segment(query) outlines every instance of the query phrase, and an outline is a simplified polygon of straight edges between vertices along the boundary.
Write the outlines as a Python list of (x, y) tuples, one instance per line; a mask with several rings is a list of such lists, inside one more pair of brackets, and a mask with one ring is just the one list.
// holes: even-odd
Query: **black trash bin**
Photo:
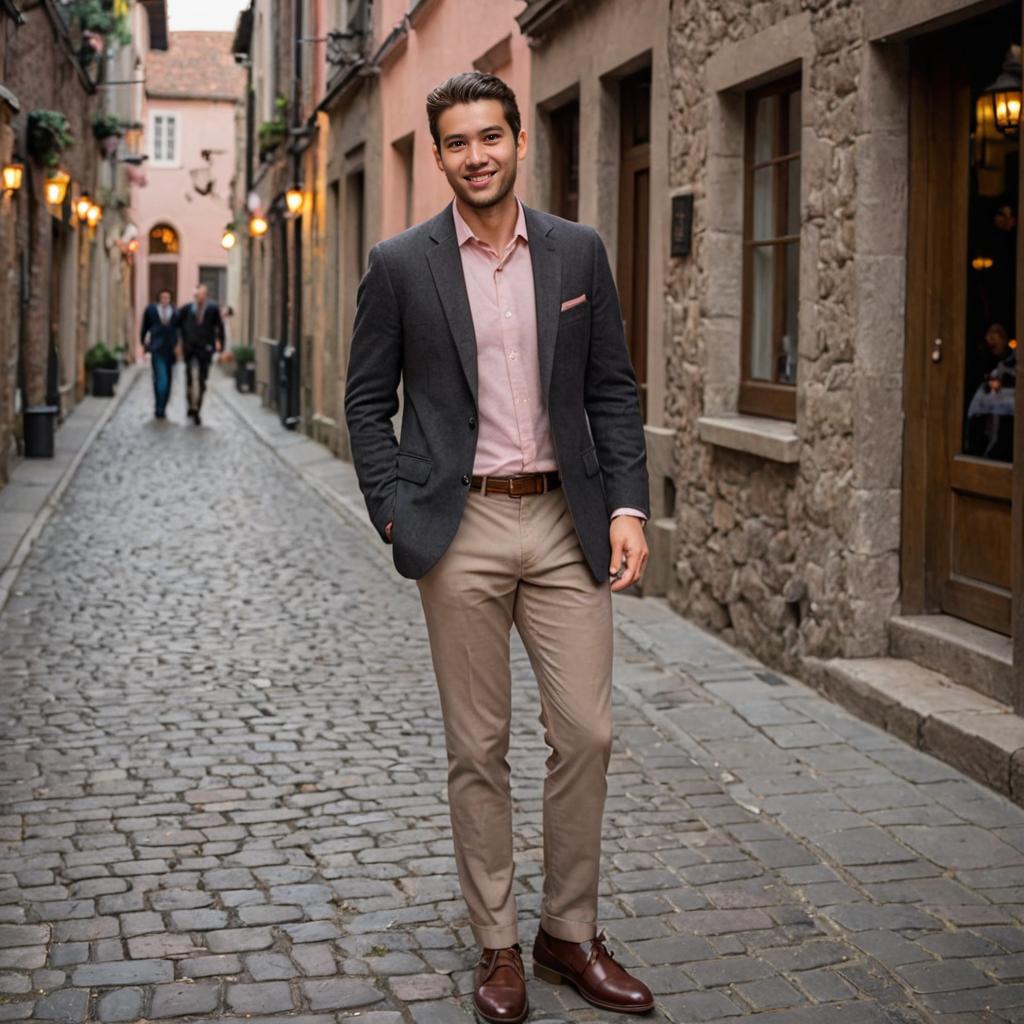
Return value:
[(59, 411), (57, 406), (46, 405), (26, 408), (23, 414), (24, 455), (28, 458), (52, 458), (54, 454), (54, 447), (56, 420)]

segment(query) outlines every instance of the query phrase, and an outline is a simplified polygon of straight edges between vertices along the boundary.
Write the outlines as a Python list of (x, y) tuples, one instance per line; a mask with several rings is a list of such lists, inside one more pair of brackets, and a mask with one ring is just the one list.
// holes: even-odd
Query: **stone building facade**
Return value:
[[(117, 138), (118, 149), (102, 150), (94, 134), (94, 118), (99, 112), (120, 118), (119, 136), (130, 133), (130, 105), (115, 90), (136, 71), (136, 41), (165, 46), (166, 0), (139, 0), (126, 5), (126, 22), (132, 40), (127, 44), (101, 38), (97, 53), (83, 35), (79, 8), (49, 0), (28, 4), (5, 0), (0, 7), (0, 163), (15, 160), (25, 165), (24, 181), (19, 191), (3, 195), (0, 222), (0, 484), (6, 481), (12, 462), (20, 452), (23, 410), (34, 406), (57, 407), (62, 418), (86, 392), (84, 357), (88, 347), (101, 339), (112, 346), (126, 343), (133, 332), (131, 281), (132, 269), (126, 229), (132, 222), (125, 172), (119, 157), (125, 142)], [(60, 153), (59, 168), (70, 177), (62, 205), (49, 205), (43, 191), (48, 171), (30, 152), (27, 124), (34, 111), (53, 111), (65, 115), (73, 142)], [(103, 221), (92, 227), (74, 213), (74, 201), (85, 194), (103, 209)], [(98, 82), (112, 83), (109, 89), (98, 88)]]
[[(1020, 44), (1021, 5), (948, 0), (776, 0), (758, 3), (674, 0), (670, 13), (669, 195), (693, 196), (692, 249), (669, 260), (665, 277), (664, 426), (673, 432), (676, 536), (670, 599), (675, 609), (782, 668), (819, 680), (836, 662), (896, 655), (906, 629), (933, 631), (932, 663), (955, 635), (987, 654), (992, 696), (1013, 704), (1024, 660), (1022, 633), (1022, 458), (1018, 415), (1016, 460), (998, 464), (960, 447), (961, 425), (985, 331), (970, 319), (983, 291), (975, 247), (993, 234), (985, 210), (1005, 200), (1011, 221), (1017, 213), (1016, 142), (983, 125), (986, 79), (996, 79), (1007, 48)], [(758, 319), (758, 240), (779, 234), (778, 224), (757, 224), (758, 205), (782, 202), (756, 183), (785, 161), (791, 168), (781, 250), (793, 251), (776, 323), (798, 325), (757, 380), (751, 369)], [(1003, 200), (984, 194), (985, 153), (985, 138), (1003, 166)], [(948, 130), (945, 171), (928, 156), (928, 118)], [(758, 156), (763, 108), (790, 122), (782, 141), (765, 129), (765, 152)], [(943, 246), (932, 239), (947, 209), (955, 211)], [(954, 656), (968, 686), (976, 663)], [(1011, 632), (1017, 636), (1017, 670), (1011, 669)], [(983, 566), (978, 548), (1001, 552)], [(953, 121), (936, 108), (941, 96), (953, 112)], [(1003, 304), (1013, 309), (1014, 274)]]

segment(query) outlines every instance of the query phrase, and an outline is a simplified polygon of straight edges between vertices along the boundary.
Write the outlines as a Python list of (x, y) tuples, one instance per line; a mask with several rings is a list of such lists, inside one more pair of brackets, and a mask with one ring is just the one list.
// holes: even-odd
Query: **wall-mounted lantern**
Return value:
[(2, 182), (4, 192), (9, 193), (17, 192), (22, 186), (24, 178), (24, 164), (17, 161), (13, 161), (3, 166), (2, 171)]
[(44, 185), (44, 192), (47, 203), (52, 206), (59, 206), (63, 204), (71, 181), (70, 175), (61, 169), (51, 173), (46, 179)]

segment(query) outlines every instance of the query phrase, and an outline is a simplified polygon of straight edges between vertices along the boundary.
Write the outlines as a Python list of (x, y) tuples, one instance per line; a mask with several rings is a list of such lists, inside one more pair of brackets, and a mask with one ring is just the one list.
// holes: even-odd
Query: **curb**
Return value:
[(9, 561), (0, 572), (0, 611), (6, 606), (21, 568), (31, 551), (36, 540), (52, 516), (93, 442), (132, 390), (142, 374), (142, 364), (136, 364), (126, 370), (121, 379), (122, 383), (111, 402), (94, 424), (74, 455), (66, 470), (51, 490), (44, 503), (23, 535)]

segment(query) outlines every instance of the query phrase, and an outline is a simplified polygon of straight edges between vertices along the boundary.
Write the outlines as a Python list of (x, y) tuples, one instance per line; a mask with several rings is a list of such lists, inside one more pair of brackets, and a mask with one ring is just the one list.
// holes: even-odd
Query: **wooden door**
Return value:
[(177, 262), (149, 262), (149, 293), (147, 297), (147, 302), (155, 302), (161, 290), (169, 290), (174, 304), (178, 304), (178, 267)]
[(646, 69), (622, 81), (620, 94), (621, 112), (621, 131), (618, 269), (617, 281), (627, 342), (640, 391), (642, 409), (646, 419), (647, 375), (647, 310), (649, 274), (648, 265), (650, 191), (650, 112), (651, 72)]
[(922, 527), (924, 535), (905, 547), (905, 557), (918, 549), (923, 557), (923, 577), (917, 585), (924, 611), (941, 611), (1006, 634), (1011, 633), (1011, 606), (1015, 576), (1011, 525), (1017, 330), (1017, 229), (1019, 185), (1019, 143), (987, 123), (982, 89), (999, 72), (990, 59), (1021, 38), (1003, 12), (917, 47), (913, 60), (911, 108), (911, 191), (906, 383), (908, 424), (905, 520)]

